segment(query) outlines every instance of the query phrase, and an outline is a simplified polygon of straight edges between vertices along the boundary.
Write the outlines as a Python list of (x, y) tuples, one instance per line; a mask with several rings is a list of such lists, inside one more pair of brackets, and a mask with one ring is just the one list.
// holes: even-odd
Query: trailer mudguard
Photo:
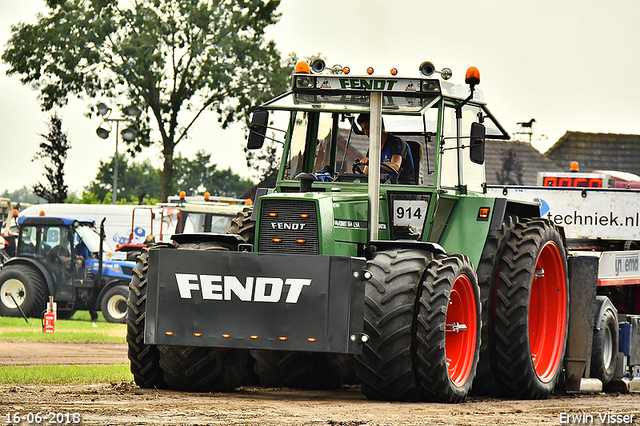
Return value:
[(364, 313), (364, 259), (338, 256), (296, 255), (161, 248), (149, 250), (148, 297), (144, 340), (146, 344), (343, 353), (360, 353)]

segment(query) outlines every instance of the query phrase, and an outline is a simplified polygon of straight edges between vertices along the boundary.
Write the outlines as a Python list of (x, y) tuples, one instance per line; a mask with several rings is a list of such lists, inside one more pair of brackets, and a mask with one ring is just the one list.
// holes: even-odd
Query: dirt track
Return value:
[[(130, 383), (54, 386), (0, 386), (0, 424), (7, 424), (7, 415), (18, 411), (23, 415), (40, 412), (45, 414), (43, 424), (50, 424), (47, 413), (81, 413), (83, 425), (340, 425), (346, 426), (369, 425), (558, 425), (569, 416), (588, 415), (589, 424), (614, 424), (601, 421), (599, 417), (608, 413), (619, 416), (614, 420), (624, 420), (623, 415), (633, 416), (633, 424), (640, 425), (640, 395), (601, 394), (555, 397), (542, 401), (525, 401), (472, 398), (466, 403), (453, 405), (443, 404), (386, 403), (367, 400), (356, 386), (333, 391), (305, 391), (275, 388), (245, 387), (233, 393), (198, 394), (141, 389)], [(89, 345), (102, 353), (93, 352), (85, 346), (81, 349), (65, 344), (64, 356), (59, 361), (69, 363), (73, 353), (83, 354), (75, 358), (80, 363), (88, 363), (110, 352), (118, 362), (126, 362), (126, 347), (122, 345)], [(40, 346), (30, 347), (29, 359), (39, 359), (41, 353), (61, 349), (50, 344), (35, 344)], [(2, 342), (0, 346), (0, 364), (9, 359), (8, 350), (17, 350), (16, 346)], [(56, 359), (50, 354), (45, 359), (52, 361)]]

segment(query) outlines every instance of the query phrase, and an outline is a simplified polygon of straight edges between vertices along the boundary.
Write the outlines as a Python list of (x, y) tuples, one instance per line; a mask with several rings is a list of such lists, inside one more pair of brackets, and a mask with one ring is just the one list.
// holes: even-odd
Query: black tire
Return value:
[(127, 300), (129, 295), (129, 291), (125, 285), (118, 285), (107, 290), (102, 298), (100, 305), (101, 305), (101, 310), (106, 321), (113, 323), (126, 323), (127, 307)]
[[(248, 350), (205, 347), (171, 346), (158, 346), (160, 367), (163, 372), (163, 379), (170, 389), (198, 392), (205, 391), (231, 391), (239, 386), (247, 373), (250, 356)], [(180, 244), (177, 249), (206, 250), (229, 250), (230, 246), (216, 242), (198, 242)]]
[(169, 388), (175, 390), (196, 392), (209, 391), (216, 382), (217, 378), (221, 375), (222, 367), (220, 352), (217, 348), (173, 346), (159, 346), (160, 362), (160, 367), (163, 372), (163, 377)]
[(480, 351), (481, 319), (480, 291), (472, 264), (466, 256), (462, 255), (439, 256), (428, 265), (419, 300), (416, 325), (416, 353), (419, 380), (424, 400), (451, 403), (465, 401), (474, 379)]
[(610, 309), (606, 309), (597, 320), (597, 324), (604, 324), (594, 328), (591, 362), (590, 377), (600, 379), (604, 386), (612, 379), (615, 373), (617, 362), (619, 340), (618, 329), (618, 323), (615, 313)]
[(129, 285), (129, 297), (127, 303), (127, 314), (126, 318), (127, 328), (128, 357), (130, 361), (130, 369), (134, 377), (135, 383), (142, 388), (166, 388), (159, 364), (159, 352), (156, 345), (147, 345), (143, 342), (146, 315), (148, 258), (148, 249), (144, 248), (139, 257), (132, 274), (132, 279)]
[(421, 393), (417, 378), (414, 342), (415, 306), (424, 271), (433, 256), (429, 253), (407, 249), (395, 249), (376, 252), (371, 260), (367, 262), (366, 269), (372, 273), (372, 278), (366, 282), (365, 295), (364, 333), (370, 337), (364, 345), (362, 354), (356, 357), (359, 365), (357, 376), (362, 385), (361, 390), (369, 399), (380, 400), (413, 401), (421, 401)]
[(240, 235), (246, 242), (252, 244), (254, 243), (255, 225), (255, 221), (251, 221), (252, 207), (245, 207), (242, 211), (237, 213), (236, 217), (232, 219), (229, 225), (227, 233)]
[(553, 391), (562, 370), (562, 362), (566, 345), (569, 301), (566, 254), (561, 236), (556, 228), (547, 219), (525, 219), (516, 223), (510, 235), (500, 268), (496, 298), (494, 333), (496, 354), (496, 371), (505, 395), (525, 399), (539, 399), (548, 397)]
[(286, 351), (252, 350), (251, 354), (255, 361), (255, 371), (259, 378), (261, 385), (271, 387), (284, 387), (306, 389), (333, 389), (341, 387), (346, 382), (351, 366), (351, 356), (346, 354), (317, 353)]
[(43, 277), (36, 269), (28, 265), (22, 264), (11, 265), (5, 266), (0, 273), (0, 316), (21, 317), (22, 315), (11, 297), (15, 298), (19, 306), (27, 317), (40, 317), (42, 312), (46, 309), (47, 296), (49, 295), (47, 286)]
[(480, 356), (477, 367), (476, 374), (471, 391), (475, 395), (487, 395), (494, 396), (499, 394), (499, 386), (495, 371), (495, 350), (493, 346), (493, 320), (494, 300), (497, 284), (499, 268), (510, 233), (514, 226), (515, 222), (513, 217), (507, 216), (499, 230), (489, 231), (477, 270), (478, 283), (480, 290), (480, 294), (482, 318)]

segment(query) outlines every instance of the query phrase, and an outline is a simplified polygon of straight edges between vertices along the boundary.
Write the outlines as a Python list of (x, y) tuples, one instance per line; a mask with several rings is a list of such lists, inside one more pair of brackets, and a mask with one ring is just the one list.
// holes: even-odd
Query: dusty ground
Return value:
[[(73, 424), (73, 415), (67, 420), (66, 414), (79, 413), (84, 425), (339, 425), (344, 426), (379, 425), (531, 425), (568, 423), (571, 416), (586, 415), (582, 424), (624, 424), (624, 415), (636, 425), (640, 425), (640, 395), (604, 394), (555, 397), (542, 401), (524, 401), (471, 398), (468, 402), (454, 405), (442, 404), (389, 403), (368, 401), (355, 386), (334, 391), (305, 391), (275, 388), (245, 387), (233, 393), (196, 394), (169, 391), (143, 390), (130, 383), (59, 386), (0, 386), (0, 424), (7, 424), (7, 414), (43, 413), (44, 419), (41, 424), (49, 424), (51, 412), (66, 424)], [(113, 356), (114, 362), (126, 362), (126, 347), (122, 345), (83, 345), (82, 349), (65, 344), (63, 353), (51, 344), (36, 344), (24, 348), (33, 362), (44, 360), (59, 363), (80, 362), (91, 363), (98, 358)], [(0, 346), (0, 363), (16, 364), (12, 360), (25, 357), (8, 354), (21, 348), (2, 342)], [(88, 346), (96, 346), (101, 354), (96, 354)], [(617, 416), (602, 420), (606, 414)]]

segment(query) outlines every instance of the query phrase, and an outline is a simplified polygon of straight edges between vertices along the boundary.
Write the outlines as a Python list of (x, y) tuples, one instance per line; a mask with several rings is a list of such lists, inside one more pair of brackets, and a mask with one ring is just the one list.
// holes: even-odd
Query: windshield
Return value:
[[(93, 228), (85, 225), (81, 225), (75, 228), (75, 232), (79, 240), (76, 241), (76, 246), (80, 239), (84, 243), (87, 248), (91, 253), (95, 253), (99, 252), (100, 242), (100, 237), (98, 232)], [(105, 239), (103, 243), (103, 251), (106, 253), (114, 252)]]
[[(345, 174), (352, 175), (355, 161), (368, 156), (369, 138), (363, 134), (356, 122), (359, 114), (328, 112), (294, 111), (293, 126), (291, 127), (290, 142), (285, 165), (284, 180), (295, 180), (297, 175), (304, 172), (313, 173), (325, 171), (334, 176)], [(433, 156), (437, 126), (437, 108), (430, 108), (422, 115), (382, 115), (385, 130), (407, 142), (412, 155), (416, 161), (420, 163), (420, 167), (413, 168), (426, 178), (419, 183), (426, 184), (433, 181), (428, 172), (433, 170), (434, 162)], [(313, 153), (312, 157), (306, 153)], [(428, 149), (423, 148), (428, 144)]]

